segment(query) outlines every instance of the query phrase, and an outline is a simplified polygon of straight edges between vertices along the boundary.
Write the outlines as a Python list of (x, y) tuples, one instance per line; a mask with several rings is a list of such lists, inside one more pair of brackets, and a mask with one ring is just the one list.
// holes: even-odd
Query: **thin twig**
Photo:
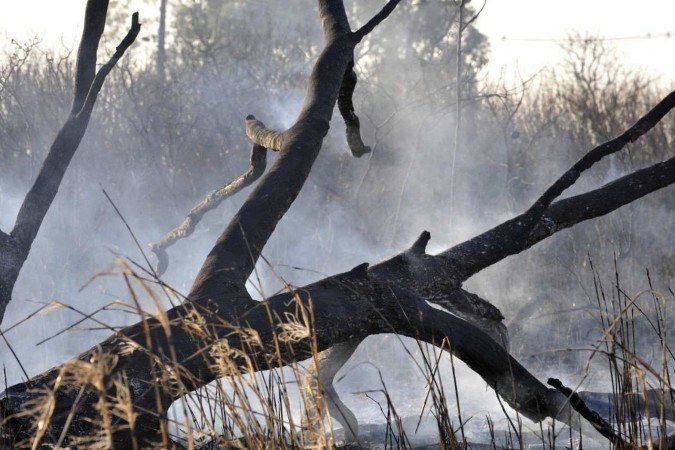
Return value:
[(367, 23), (354, 33), (355, 37), (360, 41), (367, 35), (371, 32), (394, 11), (400, 0), (390, 0), (382, 9), (381, 11), (372, 18)]
[(172, 245), (178, 240), (190, 236), (201, 219), (207, 212), (219, 206), (222, 201), (254, 183), (266, 170), (266, 148), (255, 144), (251, 148), (250, 165), (246, 172), (208, 195), (189, 212), (187, 216), (181, 224), (167, 233), (159, 242), (150, 244), (150, 249), (156, 256), (158, 260), (158, 265), (156, 269), (157, 274), (161, 276), (168, 267), (169, 261), (166, 249)]
[(580, 397), (577, 393), (563, 385), (560, 380), (553, 378), (548, 378), (548, 384), (556, 389), (564, 395), (568, 397), (570, 406), (576, 411), (594, 427), (600, 433), (619, 449), (635, 449), (636, 447), (628, 443), (615, 432), (610, 424), (603, 419), (598, 413), (590, 409)]

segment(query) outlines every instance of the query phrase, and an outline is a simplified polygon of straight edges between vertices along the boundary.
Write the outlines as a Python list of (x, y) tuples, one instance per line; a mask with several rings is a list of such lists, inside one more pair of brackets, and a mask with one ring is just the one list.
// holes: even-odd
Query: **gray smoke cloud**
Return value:
[[(245, 170), (248, 148), (242, 118), (251, 112), (271, 127), (282, 129), (292, 124), (304, 96), (304, 84), (321, 44), (321, 33), (312, 1), (296, 0), (272, 4), (235, 2), (226, 4), (217, 24), (223, 35), (217, 51), (172, 37), (176, 50), (167, 87), (153, 84), (151, 54), (140, 52), (112, 75), (96, 108), (93, 120), (24, 266), (2, 326), (4, 330), (44, 304), (56, 299), (88, 314), (118, 298), (129, 300), (129, 293), (120, 275), (92, 276), (109, 270), (117, 254), (144, 265), (143, 257), (101, 190), (106, 189), (143, 245), (155, 241), (184, 218), (187, 211), (206, 194)], [(373, 146), (373, 153), (356, 160), (347, 153), (342, 121), (336, 111), (326, 143), (305, 187), (269, 242), (248, 286), (254, 298), (271, 295), (289, 283), (299, 286), (367, 262), (376, 262), (409, 246), (423, 229), (431, 231), (430, 252), (440, 251), (491, 227), (520, 211), (573, 162), (571, 143), (555, 135), (530, 150), (527, 182), (518, 200), (509, 197), (507, 162), (512, 143), (505, 142), (495, 121), (477, 99), (479, 92), (467, 83), (463, 138), (451, 173), (455, 129), (453, 11), (448, 5), (436, 11), (425, 2), (415, 2), (382, 25), (360, 48), (356, 59), (359, 82), (355, 100), (367, 143)], [(588, 252), (611, 279), (613, 252), (619, 255), (627, 293), (644, 288), (643, 267), (661, 267), (672, 237), (664, 232), (674, 216), (664, 193), (599, 220), (612, 231), (597, 231), (596, 222), (584, 224), (484, 271), (466, 285), (501, 308), (508, 320), (527, 318), (513, 332), (513, 353), (539, 376), (568, 376), (572, 385), (583, 378), (577, 371), (588, 355), (529, 357), (533, 354), (593, 341), (600, 335), (592, 315), (592, 277), (587, 265)], [(9, 112), (1, 123), (3, 145), (0, 175), (0, 229), (9, 230), (23, 198), (67, 109), (73, 60), (55, 58), (35, 50), (22, 79), (12, 79), (0, 98)], [(426, 389), (424, 377), (402, 345), (418, 360), (422, 353), (414, 342), (390, 336), (368, 337), (343, 373), (336, 387), (364, 423), (383, 421), (378, 407), (361, 392), (381, 389), (380, 374), (403, 417), (421, 414)], [(34, 318), (5, 334), (30, 377), (94, 345), (111, 333), (90, 320), (38, 346), (82, 317), (71, 309), (59, 308)], [(186, 294), (209, 249), (247, 195), (248, 189), (205, 216), (192, 236), (169, 249), (171, 264), (164, 281)], [(489, 413), (503, 429), (508, 428), (496, 398), (470, 370), (458, 362), (458, 380), (465, 417), (473, 417), (466, 433), (479, 440), (486, 427), (483, 417)], [(474, 76), (487, 54), (486, 44), (474, 29), (467, 36), (467, 71)], [(8, 377), (0, 374), (1, 384), (13, 385), (23, 379), (21, 369), (3, 342), (0, 353)], [(598, 168), (602, 179), (587, 179), (575, 190), (612, 180), (627, 170), (612, 162)], [(349, 4), (356, 25), (379, 9), (380, 2), (372, 0)], [(106, 310), (96, 315), (101, 322), (115, 326), (132, 325), (136, 315)], [(447, 356), (440, 366), (447, 392), (454, 392)], [(587, 379), (589, 385), (606, 388), (605, 377)], [(30, 75), (54, 82), (49, 86), (32, 81)]]

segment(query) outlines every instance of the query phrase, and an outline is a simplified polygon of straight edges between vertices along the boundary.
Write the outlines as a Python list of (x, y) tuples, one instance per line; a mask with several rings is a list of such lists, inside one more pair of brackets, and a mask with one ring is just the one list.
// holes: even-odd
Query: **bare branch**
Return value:
[(194, 284), (189, 298), (218, 298), (229, 304), (228, 292), (238, 292), (243, 289), (247, 278), (253, 270), (263, 248), (279, 222), (299, 193), (307, 178), (322, 146), (323, 139), (327, 133), (346, 68), (353, 59), (353, 52), (356, 42), (351, 34), (344, 32), (348, 25), (342, 1), (319, 0), (320, 12), (326, 38), (326, 44), (311, 73), (303, 106), (293, 126), (282, 133), (271, 132), (251, 115), (247, 121), (247, 133), (255, 143), (270, 148), (278, 148), (280, 154), (273, 166), (261, 180), (216, 243), (203, 265)]
[(383, 7), (381, 11), (377, 13), (374, 17), (370, 19), (367, 23), (354, 33), (355, 37), (360, 41), (367, 35), (371, 32), (394, 11), (397, 6), (400, 2), (400, 0), (389, 0), (389, 2)]
[(529, 235), (524, 250), (557, 232), (584, 221), (605, 215), (646, 195), (675, 183), (675, 157), (671, 159), (637, 171), (622, 177), (597, 189), (553, 203), (546, 211), (539, 222)]
[(155, 254), (158, 259), (157, 274), (162, 275), (166, 270), (169, 263), (168, 255), (165, 251), (178, 240), (185, 238), (191, 235), (195, 227), (206, 213), (216, 208), (223, 200), (234, 195), (246, 187), (254, 183), (264, 172), (266, 168), (266, 160), (267, 150), (261, 146), (253, 144), (250, 157), (250, 165), (246, 172), (208, 195), (190, 211), (184, 221), (177, 227), (169, 232), (157, 243), (150, 244), (150, 248)]
[[(334, 276), (292, 292), (279, 294), (264, 302), (254, 302), (242, 309), (234, 310), (220, 307), (221, 302), (208, 299), (187, 302), (167, 312), (166, 322), (170, 330), (155, 317), (123, 330), (78, 358), (89, 360), (94, 352), (111, 352), (120, 358), (113, 371), (124, 373), (129, 385), (140, 386), (133, 400), (139, 415), (136, 424), (144, 424), (145, 430), (135, 430), (154, 438), (152, 424), (157, 422), (158, 416), (145, 411), (156, 411), (155, 389), (160, 389), (161, 404), (166, 405), (185, 394), (184, 390), (158, 383), (153, 361), (181, 368), (172, 373), (180, 377), (178, 384), (189, 390), (196, 389), (218, 377), (209, 347), (218, 340), (226, 340), (231, 349), (241, 349), (249, 366), (260, 370), (304, 359), (335, 344), (364, 338), (368, 335), (393, 332), (436, 345), (446, 350), (450, 350), (476, 372), (511, 405), (528, 418), (538, 421), (550, 416), (572, 424), (565, 396), (541, 383), (502, 347), (477, 327), (452, 314), (431, 307), (426, 301), (430, 299), (398, 286), (398, 280), (375, 277), (369, 271), (358, 269)], [(294, 341), (292, 348), (279, 348), (275, 332), (284, 323), (293, 319), (298, 304), (312, 309), (313, 336)], [(6, 418), (32, 397), (21, 384), (10, 388), (0, 400), (0, 407)], [(59, 393), (57, 408), (51, 419), (52, 426), (58, 428), (66, 419), (72, 394)], [(207, 336), (194, 333), (181, 319), (197, 312), (209, 324)], [(251, 351), (236, 330), (241, 326), (255, 330), (260, 339), (259, 351)], [(56, 368), (31, 379), (32, 386), (51, 386), (60, 371)], [(28, 432), (20, 417), (7, 420), (7, 428), (16, 432)], [(128, 428), (120, 427), (115, 438), (117, 447), (127, 438)], [(83, 422), (77, 426), (87, 426), (85, 412), (75, 420)], [(129, 352), (130, 343), (142, 350)], [(166, 358), (174, 354), (178, 366)], [(145, 340), (152, 341), (152, 349), (146, 348)], [(96, 402), (95, 396), (86, 401)]]
[(97, 52), (100, 39), (104, 31), (106, 17), (108, 8), (109, 0), (89, 0), (86, 6), (83, 32), (78, 50), (77, 61), (75, 76), (75, 82), (74, 97), (71, 112), (71, 114), (76, 114), (82, 107), (89, 91), (96, 72), (96, 68)]
[(633, 449), (637, 447), (629, 444), (616, 433), (610, 424), (605, 421), (599, 414), (589, 408), (576, 392), (563, 385), (560, 380), (553, 378), (549, 378), (547, 383), (559, 391), (569, 399), (570, 406), (589, 422), (595, 429), (612, 443), (617, 449)]
[(0, 250), (3, 254), (0, 263), (0, 323), (6, 307), (11, 300), (12, 292), (20, 271), (30, 251), (31, 246), (54, 199), (71, 160), (79, 145), (86, 130), (96, 98), (107, 75), (124, 53), (137, 37), (140, 28), (137, 12), (133, 15), (131, 28), (118, 47), (112, 58), (95, 74), (96, 55), (100, 39), (103, 32), (108, 6), (108, 0), (88, 0), (86, 9), (84, 29), (78, 52), (73, 103), (70, 115), (56, 136), (45, 159), (38, 175), (23, 201), (14, 226), (9, 236), (3, 233), (0, 242)]
[(347, 68), (344, 75), (338, 98), (338, 108), (345, 122), (347, 143), (353, 155), (358, 158), (370, 152), (371, 148), (365, 145), (362, 139), (360, 131), (360, 121), (358, 117), (355, 113), (352, 97), (357, 83), (357, 76), (353, 69), (354, 65), (353, 60)]
[[(620, 136), (591, 150), (567, 171), (524, 213), (438, 255), (450, 261), (458, 281), (462, 281), (481, 270), (509, 256), (520, 252), (537, 242), (532, 241), (533, 232), (540, 224), (546, 229), (546, 224), (542, 222), (552, 202), (568, 188), (573, 185), (582, 173), (604, 157), (620, 150), (629, 142), (633, 142), (652, 128), (675, 106), (675, 92), (672, 92), (650, 111)], [(639, 197), (671, 183), (669, 174), (663, 171), (672, 167), (669, 161), (640, 171), (622, 178), (626, 191), (620, 193), (610, 188), (606, 191), (598, 190), (573, 198), (591, 201), (596, 193), (606, 194), (612, 191), (618, 195), (606, 198), (607, 206), (594, 210), (581, 210), (577, 203), (573, 207), (577, 212), (575, 223), (604, 214), (632, 201), (626, 200), (636, 195)], [(654, 175), (654, 171), (660, 175), (656, 179), (645, 180), (645, 174)], [(552, 229), (551, 233), (544, 236), (539, 230), (542, 239), (562, 228), (548, 227)], [(633, 184), (633, 180), (645, 181), (645, 185)], [(567, 199), (559, 203), (569, 204)]]
[[(124, 53), (127, 48), (133, 43), (140, 29), (138, 21), (138, 12), (133, 14), (131, 30), (122, 41), (110, 61), (103, 66), (91, 81), (91, 85), (87, 87), (87, 95), (82, 101), (82, 109), (70, 116), (57, 135), (52, 145), (33, 185), (26, 196), (18, 214), (16, 223), (10, 235), (21, 245), (27, 257), (33, 241), (50, 206), (55, 197), (66, 170), (85, 133), (97, 95), (107, 75)], [(80, 93), (83, 88), (83, 80), (88, 77), (88, 62), (85, 62), (78, 79), (76, 95)], [(94, 42), (84, 41), (80, 47), (86, 47), (85, 51), (80, 52), (77, 56), (88, 56)], [(94, 14), (89, 10), (96, 1), (90, 0), (87, 8), (88, 14)], [(89, 38), (96, 40), (96, 46), (100, 36), (96, 35)], [(97, 20), (101, 12), (97, 8), (96, 13)], [(89, 35), (85, 32), (83, 39)]]
[(554, 200), (575, 183), (583, 172), (589, 169), (604, 157), (620, 151), (630, 142), (634, 142), (657, 124), (675, 105), (675, 91), (673, 91), (620, 136), (612, 140), (598, 146), (589, 152), (576, 163), (545, 191), (526, 213), (533, 225), (538, 222), (541, 216)]
[(90, 115), (96, 100), (97, 96), (100, 91), (107, 76), (117, 63), (122, 57), (126, 51), (133, 43), (139, 34), (141, 26), (139, 22), (139, 13), (136, 12), (132, 14), (131, 26), (127, 34), (116, 48), (115, 52), (108, 62), (101, 67), (94, 78), (92, 82), (81, 110), (77, 113), (78, 115), (85, 114)]
[(276, 151), (280, 151), (284, 144), (286, 138), (285, 133), (268, 129), (262, 122), (258, 120), (252, 115), (248, 115), (246, 118), (246, 134), (253, 143), (262, 147)]

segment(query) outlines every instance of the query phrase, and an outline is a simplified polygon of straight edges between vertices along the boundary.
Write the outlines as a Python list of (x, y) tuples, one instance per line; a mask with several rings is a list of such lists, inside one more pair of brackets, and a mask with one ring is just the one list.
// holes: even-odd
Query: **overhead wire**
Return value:
[(570, 42), (599, 41), (615, 41), (638, 40), (665, 39), (670, 39), (675, 35), (675, 31), (667, 31), (669, 32), (657, 33), (647, 33), (639, 35), (616, 36), (612, 37), (598, 37), (594, 36), (582, 37), (574, 36), (567, 38), (538, 38), (516, 37), (509, 37), (504, 35), (498, 40), (503, 41), (526, 42), (561, 43)]

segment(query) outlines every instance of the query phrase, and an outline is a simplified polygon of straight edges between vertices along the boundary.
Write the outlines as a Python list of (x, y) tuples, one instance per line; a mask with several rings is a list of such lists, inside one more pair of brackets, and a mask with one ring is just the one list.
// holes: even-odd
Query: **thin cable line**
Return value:
[(529, 38), (509, 37), (505, 35), (498, 39), (501, 41), (531, 42), (554, 43), (576, 42), (593, 41), (612, 41), (635, 40), (668, 39), (672, 38), (675, 34), (675, 32), (669, 32), (659, 33), (648, 33), (640, 35), (621, 36), (609, 37), (582, 37), (560, 38)]

